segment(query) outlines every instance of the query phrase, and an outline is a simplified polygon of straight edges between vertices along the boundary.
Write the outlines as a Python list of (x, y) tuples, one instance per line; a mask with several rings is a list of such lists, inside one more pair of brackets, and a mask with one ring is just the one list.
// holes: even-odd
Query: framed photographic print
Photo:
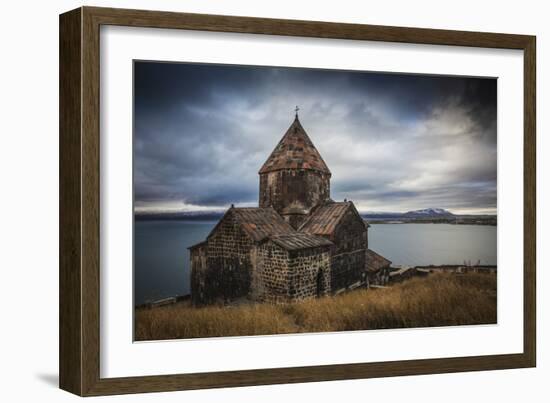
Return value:
[(531, 367), (536, 365), (535, 286), (535, 40), (533, 36), (83, 7), (60, 15), (60, 387), (81, 396)]

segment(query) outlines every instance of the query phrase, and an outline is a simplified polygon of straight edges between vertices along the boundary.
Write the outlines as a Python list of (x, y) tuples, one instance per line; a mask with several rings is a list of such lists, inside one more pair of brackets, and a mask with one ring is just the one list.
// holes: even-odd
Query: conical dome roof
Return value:
[(294, 121), (262, 167), (259, 172), (261, 174), (284, 169), (306, 169), (319, 171), (331, 175), (330, 171), (316, 148), (302, 126), (297, 115)]

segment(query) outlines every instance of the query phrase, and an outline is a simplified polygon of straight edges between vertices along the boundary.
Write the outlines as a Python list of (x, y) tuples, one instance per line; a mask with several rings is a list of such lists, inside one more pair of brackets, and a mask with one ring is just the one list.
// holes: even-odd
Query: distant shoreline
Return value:
[(464, 225), (496, 226), (497, 226), (497, 217), (472, 218), (454, 218), (444, 219), (440, 218), (436, 219), (398, 219), (400, 220), (390, 219), (385, 220), (383, 219), (364, 219), (369, 224), (435, 224)]
[[(364, 220), (369, 224), (441, 224), (464, 225), (472, 225), (493, 226), (497, 226), (497, 217), (492, 215), (459, 215), (448, 217), (427, 217), (383, 216), (381, 215), (377, 216), (361, 215)], [(135, 221), (182, 221), (205, 222), (217, 222), (223, 215), (222, 213), (202, 214), (170, 213), (160, 214), (134, 214)]]
[(134, 219), (137, 221), (185, 221), (208, 222), (217, 222), (223, 215), (187, 215), (165, 214), (134, 214)]

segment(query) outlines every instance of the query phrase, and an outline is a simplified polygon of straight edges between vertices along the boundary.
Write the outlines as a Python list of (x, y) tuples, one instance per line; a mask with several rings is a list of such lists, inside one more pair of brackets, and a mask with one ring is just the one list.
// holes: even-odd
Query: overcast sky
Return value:
[(496, 79), (423, 76), (283, 68), (136, 62), (134, 69), (135, 84), (134, 177), (135, 206), (137, 211), (176, 211), (221, 210), (233, 203), (238, 206), (257, 206), (259, 181), (258, 171), (294, 119), (294, 108), (298, 104), (300, 121), (332, 172), (331, 195), (334, 200), (352, 199), (360, 211), (404, 211), (432, 207), (444, 208), (456, 213), (495, 213), (497, 169)]

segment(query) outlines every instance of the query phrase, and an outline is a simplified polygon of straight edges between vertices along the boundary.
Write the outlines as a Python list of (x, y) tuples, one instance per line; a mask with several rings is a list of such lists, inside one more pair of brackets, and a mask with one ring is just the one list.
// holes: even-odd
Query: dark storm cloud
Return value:
[(277, 68), (137, 62), (134, 67), (135, 89), (134, 167), (136, 208), (140, 209), (175, 210), (194, 210), (223, 208), (230, 204), (255, 205), (258, 197), (258, 170), (291, 123), (294, 105), (300, 105), (300, 119), (333, 173), (332, 179), (333, 199), (353, 199), (361, 210), (404, 210), (429, 207), (441, 207), (459, 211), (493, 211), (496, 207), (496, 80), (455, 77), (443, 77)]

